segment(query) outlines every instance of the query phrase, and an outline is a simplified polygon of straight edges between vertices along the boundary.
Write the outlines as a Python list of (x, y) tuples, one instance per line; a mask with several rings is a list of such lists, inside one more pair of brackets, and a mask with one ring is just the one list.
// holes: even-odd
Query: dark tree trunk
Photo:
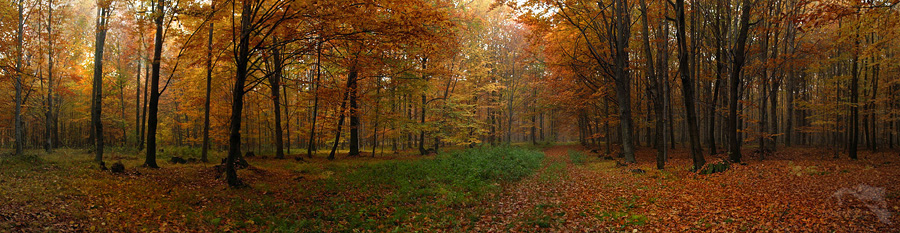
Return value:
[(252, 31), (251, 24), (251, 1), (242, 1), (242, 11), (241, 15), (239, 40), (236, 44), (235, 58), (236, 72), (235, 82), (233, 86), (232, 95), (232, 110), (230, 118), (229, 137), (229, 148), (225, 166), (226, 180), (229, 185), (233, 187), (243, 186), (243, 182), (237, 177), (235, 166), (235, 162), (241, 155), (241, 135), (240, 131), (241, 127), (244, 96), (244, 86), (249, 74), (248, 68), (250, 57), (250, 36)]
[(158, 168), (156, 161), (156, 135), (158, 123), (158, 107), (160, 94), (159, 89), (160, 63), (162, 54), (163, 38), (163, 29), (162, 27), (164, 14), (165, 0), (160, 0), (157, 6), (156, 18), (154, 19), (156, 27), (156, 31), (154, 49), (154, 57), (152, 63), (152, 68), (150, 88), (150, 95), (147, 136), (147, 148), (144, 166), (151, 168)]
[(656, 117), (655, 128), (655, 144), (657, 151), (657, 156), (656, 161), (657, 169), (664, 169), (665, 165), (666, 151), (666, 147), (664, 142), (665, 122), (665, 111), (661, 81), (659, 74), (654, 68), (654, 62), (650, 40), (649, 22), (647, 14), (648, 13), (646, 0), (640, 0), (640, 5), (642, 13), (641, 18), (643, 26), (642, 36), (644, 51), (644, 55), (646, 62), (646, 73), (648, 76), (650, 88), (649, 89), (651, 97), (653, 101), (654, 111)]
[(283, 68), (283, 63), (277, 39), (273, 39), (274, 46), (273, 44), (272, 54), (274, 62), (274, 74), (269, 76), (269, 80), (271, 93), (271, 98), (273, 102), (273, 108), (275, 120), (275, 139), (276, 153), (275, 158), (282, 159), (285, 157), (284, 153), (284, 149), (281, 119), (280, 90)]
[[(340, 141), (340, 137), (345, 116), (345, 112), (347, 107), (347, 100), (350, 93), (351, 87), (350, 76), (355, 76), (357, 75), (355, 70), (351, 69), (348, 75), (347, 90), (344, 94), (339, 111), (339, 115), (337, 128), (335, 134), (335, 140), (331, 150), (327, 159), (330, 160), (334, 160), (335, 156), (335, 153)], [(355, 77), (351, 78), (355, 80)]]
[(102, 110), (103, 58), (105, 41), (106, 37), (108, 19), (110, 11), (108, 6), (98, 6), (98, 17), (96, 23), (97, 27), (94, 58), (94, 64), (92, 106), (92, 122), (94, 137), (94, 144), (95, 162), (102, 163), (104, 144), (103, 129), (101, 120)]
[[(420, 124), (423, 128), (419, 132), (418, 144), (419, 150), (421, 155), (426, 155), (427, 151), (425, 148), (425, 130), (424, 130), (426, 111), (426, 107), (427, 103), (426, 99), (426, 95), (423, 93), (421, 96), (421, 107)], [(428, 59), (423, 57), (422, 62), (422, 70), (427, 70), (427, 65)], [(421, 78), (427, 82), (428, 78), (425, 75)]]
[(381, 83), (381, 78), (377, 78), (376, 84), (376, 93), (375, 98), (376, 98), (374, 111), (375, 116), (373, 126), (372, 153), (372, 157), (375, 157), (376, 151), (378, 144), (378, 126), (380, 114), (380, 98), (381, 100), (380, 92), (381, 88), (382, 90)]
[(701, 148), (699, 131), (696, 116), (693, 77), (690, 72), (690, 66), (686, 34), (686, 29), (684, 11), (684, 0), (675, 0), (676, 20), (676, 24), (677, 28), (676, 35), (679, 53), (679, 69), (681, 76), (683, 97), (686, 113), (686, 118), (690, 139), (691, 153), (695, 170), (698, 170), (706, 163)]
[(631, 111), (631, 85), (632, 81), (628, 69), (628, 65), (629, 53), (628, 46), (630, 35), (630, 26), (629, 5), (627, 0), (617, 0), (615, 3), (616, 24), (615, 41), (615, 67), (614, 71), (615, 75), (616, 93), (619, 104), (620, 119), (623, 153), (626, 163), (635, 163), (633, 139), (633, 121)]
[[(851, 83), (850, 104), (851, 113), (850, 126), (850, 135), (848, 153), (850, 158), (854, 160), (858, 159), (857, 150), (858, 150), (859, 130), (859, 109), (858, 105), (859, 75), (859, 22), (855, 22), (856, 26), (852, 51)], [(859, 21), (859, 9), (857, 9), (856, 16), (857, 16), (856, 20)]]
[(349, 129), (350, 133), (349, 144), (349, 152), (348, 156), (360, 156), (360, 144), (359, 140), (360, 122), (360, 118), (358, 102), (358, 75), (356, 70), (352, 70), (348, 76), (349, 100), (350, 105), (349, 110), (350, 116), (349, 114), (350, 122)]
[(738, 104), (740, 97), (738, 90), (741, 84), (741, 70), (745, 61), (745, 50), (749, 26), (750, 14), (752, 7), (750, 0), (742, 0), (742, 10), (740, 18), (739, 31), (734, 46), (734, 57), (732, 70), (730, 80), (729, 105), (728, 132), (727, 134), (729, 142), (729, 158), (732, 162), (741, 163), (741, 140), (739, 136), (738, 111)]
[(201, 162), (208, 162), (208, 154), (210, 139), (209, 140), (210, 114), (211, 83), (212, 67), (212, 48), (213, 34), (214, 24), (210, 23), (208, 31), (207, 51), (206, 72), (206, 85), (204, 107), (203, 139), (201, 153)]
[(319, 97), (318, 90), (319, 81), (321, 73), (321, 50), (322, 42), (318, 42), (316, 49), (317, 56), (316, 61), (316, 74), (315, 80), (312, 85), (313, 85), (313, 90), (314, 96), (310, 130), (307, 151), (307, 157), (311, 159), (313, 155), (313, 151), (315, 151), (316, 140), (315, 133), (317, 117)]
[[(419, 149), (421, 155), (425, 155), (427, 154), (427, 150), (425, 148), (425, 131), (424, 129), (420, 129), (418, 141), (418, 145)], [(425, 122), (426, 106), (427, 104), (426, 97), (423, 93), (421, 96), (421, 102), (422, 102), (420, 118), (420, 124), (424, 127)]]

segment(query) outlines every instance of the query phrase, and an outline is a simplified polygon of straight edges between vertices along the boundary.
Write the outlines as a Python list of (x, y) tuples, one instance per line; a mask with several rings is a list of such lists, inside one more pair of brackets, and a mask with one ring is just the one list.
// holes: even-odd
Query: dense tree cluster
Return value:
[(338, 0), (332, 1), (264, 0), (204, 1), (184, 0), (2, 0), (0, 10), (0, 35), (16, 40), (0, 40), (0, 92), (10, 100), (0, 102), (0, 146), (13, 147), (19, 156), (27, 148), (89, 147), (98, 163), (103, 163), (104, 144), (144, 151), (146, 167), (156, 168), (160, 147), (203, 147), (199, 160), (208, 161), (210, 151), (226, 151), (226, 176), (230, 185), (241, 185), (233, 165), (245, 152), (272, 153), (276, 158), (312, 156), (317, 151), (329, 151), (328, 159), (335, 159), (339, 147), (348, 149), (347, 156), (375, 156), (378, 152), (408, 150), (425, 155), (441, 147), (580, 139), (582, 144), (620, 151), (626, 162), (635, 162), (634, 147), (646, 145), (658, 148), (657, 168), (664, 169), (669, 146), (689, 145), (695, 169), (706, 164), (706, 156), (725, 153), (731, 162), (742, 162), (743, 144), (758, 143), (757, 152), (764, 155), (782, 145), (822, 145), (845, 151), (854, 159), (860, 145), (872, 150), (897, 145), (897, 80), (898, 10), (895, 1), (727, 0), (675, 1), (647, 0), (533, 0), (529, 1), (379, 0)]

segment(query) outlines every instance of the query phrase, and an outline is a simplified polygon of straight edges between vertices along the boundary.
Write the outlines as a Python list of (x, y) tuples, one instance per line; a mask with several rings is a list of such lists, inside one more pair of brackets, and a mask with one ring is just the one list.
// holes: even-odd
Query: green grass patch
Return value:
[(517, 181), (532, 174), (540, 165), (543, 158), (543, 153), (516, 147), (482, 147), (439, 155), (432, 159), (378, 162), (352, 168), (335, 175), (333, 179), (321, 180), (327, 192), (344, 194), (333, 196), (325, 216), (308, 220), (339, 223), (335, 230), (367, 229), (381, 231), (397, 228), (402, 229), (407, 228), (411, 229), (439, 227), (450, 228), (460, 224), (459, 220), (478, 219), (471, 217), (479, 215), (460, 211), (446, 211), (450, 209), (462, 210), (482, 202), (487, 193), (497, 191), (501, 183)]
[[(644, 214), (634, 213), (634, 210), (640, 207), (637, 203), (637, 196), (631, 196), (629, 197), (620, 197), (616, 199), (620, 204), (618, 207), (606, 210), (602, 210), (593, 217), (605, 222), (616, 222), (620, 224), (618, 227), (621, 231), (624, 227), (645, 225), (648, 219)], [(651, 202), (655, 202), (655, 200), (651, 200)]]
[(539, 181), (546, 183), (556, 182), (560, 180), (566, 176), (566, 166), (565, 162), (559, 161), (552, 161), (547, 167), (538, 177)]
[(584, 165), (587, 161), (587, 155), (586, 155), (580, 151), (576, 150), (569, 149), (568, 152), (569, 157), (571, 162), (574, 164), (580, 165)]

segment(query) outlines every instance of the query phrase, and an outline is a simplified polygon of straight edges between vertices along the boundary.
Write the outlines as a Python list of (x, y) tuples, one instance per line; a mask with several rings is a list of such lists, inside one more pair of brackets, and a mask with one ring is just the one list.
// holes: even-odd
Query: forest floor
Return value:
[[(216, 163), (170, 164), (164, 155), (160, 160), (161, 169), (141, 168), (142, 158), (132, 152), (109, 152), (106, 161), (120, 161), (126, 165), (126, 174), (115, 174), (98, 170), (85, 150), (59, 150), (51, 155), (35, 151), (23, 158), (0, 157), (0, 231), (161, 231), (315, 231), (332, 232), (355, 231), (548, 231), (580, 232), (665, 231), (727, 232), (740, 231), (863, 232), (900, 232), (900, 157), (897, 152), (862, 152), (859, 161), (833, 157), (834, 152), (816, 148), (783, 148), (763, 159), (746, 150), (744, 164), (734, 164), (726, 171), (709, 175), (699, 175), (690, 171), (690, 161), (686, 149), (672, 150), (666, 171), (655, 170), (655, 149), (637, 150), (637, 164), (623, 166), (576, 146), (552, 146), (543, 149), (543, 159), (522, 151), (476, 151), (475, 160), (456, 160), (457, 156), (421, 156), (401, 155), (349, 158), (340, 156), (334, 161), (327, 161), (320, 155), (305, 162), (256, 157), (248, 159), (252, 167), (238, 171), (248, 188), (228, 189), (213, 167)], [(211, 161), (218, 161), (222, 155), (214, 154)]]

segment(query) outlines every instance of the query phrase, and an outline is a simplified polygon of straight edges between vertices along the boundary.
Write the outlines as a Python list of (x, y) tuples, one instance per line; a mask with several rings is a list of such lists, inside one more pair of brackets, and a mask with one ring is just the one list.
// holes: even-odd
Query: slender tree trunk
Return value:
[(50, 154), (55, 145), (53, 140), (53, 126), (55, 123), (53, 117), (53, 46), (52, 28), (53, 10), (53, 0), (48, 0), (48, 7), (47, 30), (48, 40), (48, 77), (47, 110), (45, 116), (46, 120), (45, 124), (46, 136), (46, 142), (45, 151)]
[(152, 63), (152, 68), (150, 88), (150, 95), (147, 136), (147, 148), (144, 166), (151, 168), (158, 168), (156, 161), (156, 150), (157, 144), (156, 137), (158, 122), (158, 107), (160, 94), (159, 91), (160, 65), (163, 42), (163, 30), (162, 26), (165, 9), (165, 0), (159, 0), (157, 7), (157, 12), (154, 20), (156, 27), (156, 31), (154, 49), (154, 57)]
[(315, 133), (317, 117), (319, 97), (318, 91), (318, 87), (321, 74), (321, 49), (322, 43), (321, 41), (317, 43), (316, 50), (317, 55), (316, 62), (316, 74), (315, 80), (312, 85), (313, 85), (313, 90), (314, 96), (310, 130), (307, 151), (307, 157), (312, 159), (313, 151), (317, 150), (315, 149), (316, 141)]
[(150, 72), (150, 66), (145, 66), (144, 92), (142, 106), (141, 123), (140, 136), (139, 151), (144, 149), (145, 141), (146, 137), (145, 136), (146, 127), (147, 113), (148, 98), (149, 94)]
[(688, 54), (688, 48), (686, 34), (686, 29), (684, 11), (684, 0), (675, 0), (676, 20), (677, 27), (676, 36), (679, 52), (679, 69), (681, 76), (683, 97), (686, 113), (686, 119), (689, 133), (691, 148), (691, 153), (695, 170), (699, 170), (705, 163), (701, 148), (699, 131), (696, 116), (693, 77), (690, 72), (690, 54)]
[(361, 125), (360, 122), (360, 116), (358, 102), (358, 76), (357, 72), (354, 66), (354, 70), (348, 75), (349, 101), (350, 106), (349, 110), (350, 114), (350, 125), (349, 152), (348, 156), (360, 156), (360, 145), (359, 134)]
[(858, 94), (859, 86), (859, 43), (859, 10), (857, 7), (856, 18), (856, 26), (854, 34), (854, 39), (852, 53), (851, 83), (850, 104), (851, 113), (850, 126), (850, 136), (848, 152), (850, 158), (854, 160), (858, 159), (857, 151), (859, 136), (859, 113), (858, 100), (859, 92)]
[(378, 129), (380, 106), (380, 98), (381, 100), (380, 92), (381, 88), (382, 90), (381, 83), (381, 79), (377, 78), (376, 84), (375, 106), (374, 111), (375, 111), (374, 115), (375, 115), (373, 126), (372, 152), (372, 157), (375, 157), (376, 149), (378, 145)]
[(280, 93), (279, 94), (283, 69), (283, 63), (280, 50), (278, 43), (277, 38), (273, 37), (273, 42), (272, 55), (274, 59), (275, 73), (274, 75), (269, 76), (269, 80), (271, 93), (271, 98), (273, 102), (273, 108), (275, 120), (275, 140), (276, 152), (275, 159), (282, 159), (285, 157), (284, 152), (283, 138), (281, 120)]
[[(424, 127), (425, 123), (426, 107), (427, 103), (424, 91), (421, 97), (421, 107), (420, 124), (423, 128), (419, 130), (419, 138), (418, 144), (419, 150), (421, 155), (426, 155), (427, 151), (425, 148), (425, 132)], [(422, 70), (427, 70), (427, 65), (428, 59), (423, 57), (422, 62)], [(422, 79), (427, 82), (428, 78), (423, 74)]]
[(103, 130), (101, 121), (102, 109), (103, 59), (105, 40), (107, 29), (107, 24), (110, 11), (108, 7), (100, 5), (98, 9), (97, 27), (95, 47), (94, 62), (93, 88), (92, 105), (92, 121), (94, 136), (94, 144), (95, 162), (102, 163), (104, 144)]
[(734, 46), (734, 54), (733, 65), (730, 80), (730, 89), (728, 129), (729, 151), (729, 158), (732, 162), (741, 163), (741, 140), (739, 135), (738, 112), (738, 104), (740, 97), (738, 90), (741, 84), (741, 73), (745, 60), (745, 49), (750, 25), (749, 22), (752, 5), (750, 0), (742, 0), (742, 8), (738, 34)]
[[(291, 115), (289, 111), (290, 100), (288, 99), (287, 90), (287, 85), (282, 85), (282, 96), (284, 100), (284, 107), (283, 111), (285, 115), (285, 143), (286, 153), (289, 154), (291, 153), (291, 124), (290, 126), (291, 119)], [(302, 158), (297, 158), (300, 159)]]
[(208, 152), (210, 145), (209, 133), (210, 123), (210, 104), (211, 92), (212, 58), (212, 48), (213, 34), (214, 24), (210, 23), (208, 31), (207, 51), (206, 72), (206, 85), (204, 107), (203, 139), (201, 153), (201, 162), (208, 162)]
[[(16, 46), (17, 54), (16, 60), (15, 99), (14, 133), (15, 135), (15, 152), (16, 156), (23, 156), (24, 152), (24, 128), (22, 116), (22, 108), (23, 100), (22, 96), (23, 88), (23, 58), (24, 54), (23, 50), (24, 24), (24, 0), (19, 0), (18, 7), (18, 19), (17, 42)], [(97, 37), (99, 42), (99, 38), (101, 26), (98, 21), (98, 28)], [(92, 114), (94, 111), (94, 107), (92, 107)], [(92, 126), (93, 124), (93, 116), (92, 118)], [(100, 162), (99, 158), (96, 162)], [(98, 11), (99, 14), (102, 11)], [(102, 156), (102, 153), (98, 155)]]
[[(707, 113), (709, 118), (708, 127), (708, 146), (710, 155), (718, 154), (718, 150), (716, 142), (716, 129), (715, 125), (717, 113), (716, 112), (718, 105), (719, 92), (721, 88), (723, 74), (725, 67), (725, 52), (723, 46), (725, 36), (722, 27), (722, 13), (716, 13), (715, 20), (712, 25), (714, 30), (715, 36), (713, 40), (716, 48), (715, 80), (713, 93), (710, 100), (710, 106)], [(717, 1), (716, 7), (721, 9), (722, 1)]]
[[(327, 159), (330, 160), (334, 160), (335, 156), (335, 153), (340, 141), (340, 137), (345, 116), (344, 112), (346, 111), (347, 106), (347, 100), (351, 90), (351, 85), (350, 76), (357, 76), (355, 69), (351, 69), (348, 75), (347, 90), (344, 94), (344, 96), (341, 102), (339, 113), (338, 123), (337, 128), (335, 134), (335, 140), (331, 150)], [(355, 79), (355, 77), (352, 78)]]
[(666, 146), (663, 142), (665, 127), (665, 110), (662, 97), (663, 95), (662, 87), (660, 84), (661, 79), (659, 77), (657, 70), (654, 69), (654, 62), (650, 40), (649, 22), (647, 14), (648, 13), (646, 0), (640, 0), (640, 5), (642, 13), (641, 18), (643, 26), (642, 30), (643, 38), (644, 55), (646, 62), (646, 73), (648, 77), (650, 87), (649, 89), (653, 101), (654, 111), (656, 117), (655, 128), (656, 131), (655, 136), (657, 155), (656, 161), (657, 169), (665, 169)]

